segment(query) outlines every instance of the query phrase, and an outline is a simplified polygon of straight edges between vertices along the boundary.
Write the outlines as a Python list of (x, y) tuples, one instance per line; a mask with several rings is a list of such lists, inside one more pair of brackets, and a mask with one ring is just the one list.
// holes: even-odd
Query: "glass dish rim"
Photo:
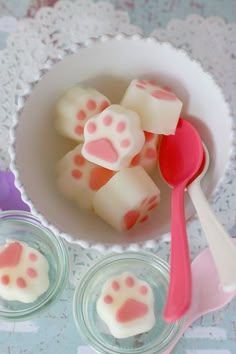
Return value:
[[(109, 349), (109, 353), (120, 354), (124, 354), (125, 352), (120, 353), (120, 349), (113, 350), (109, 347), (107, 347), (102, 343), (97, 341), (95, 337), (86, 335), (87, 326), (84, 319), (82, 307), (83, 299), (86, 288), (85, 284), (89, 284), (94, 278), (99, 270), (100, 271), (110, 263), (133, 259), (134, 260), (140, 260), (148, 263), (152, 265), (153, 262), (160, 267), (160, 271), (169, 278), (169, 264), (160, 257), (146, 251), (127, 251), (122, 254), (118, 253), (110, 253), (97, 260), (95, 260), (87, 272), (83, 276), (80, 281), (75, 290), (73, 300), (73, 317), (77, 330), (83, 339), (97, 352), (101, 354), (106, 354)], [(169, 324), (170, 326), (167, 337), (160, 344), (156, 343), (146, 349), (145, 354), (153, 354), (153, 350), (157, 350), (156, 353), (161, 353), (169, 347), (182, 328), (184, 321), (184, 317), (178, 321)], [(142, 348), (132, 349), (132, 354), (143, 354)]]
[(31, 307), (29, 302), (29, 308), (23, 310), (15, 311), (0, 311), (0, 319), (7, 321), (19, 321), (29, 319), (34, 317), (38, 314), (46, 310), (60, 295), (64, 289), (68, 279), (69, 265), (69, 256), (64, 239), (58, 236), (58, 237), (39, 220), (36, 216), (31, 213), (27, 211), (13, 210), (7, 211), (0, 211), (0, 223), (10, 219), (25, 221), (28, 225), (32, 224), (44, 234), (50, 242), (53, 246), (57, 252), (58, 262), (59, 267), (54, 285), (50, 290), (50, 291), (45, 298), (43, 297), (40, 303), (33, 305), (34, 303), (33, 301)]

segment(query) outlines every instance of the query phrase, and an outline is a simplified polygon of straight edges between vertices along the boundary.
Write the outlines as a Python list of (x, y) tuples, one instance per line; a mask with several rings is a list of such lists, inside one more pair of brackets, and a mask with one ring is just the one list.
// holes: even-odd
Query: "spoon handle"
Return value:
[(179, 185), (173, 189), (172, 193), (171, 210), (171, 244), (170, 267), (170, 280), (167, 299), (164, 312), (164, 317), (167, 322), (173, 322), (180, 318), (189, 308), (191, 301), (191, 274), (189, 253), (184, 208), (184, 185)]
[(196, 210), (203, 229), (209, 245), (210, 250), (212, 254), (221, 281), (221, 285), (224, 291), (232, 291), (236, 290), (236, 248), (231, 237), (220, 223), (213, 212), (210, 205), (205, 196), (201, 188), (200, 181), (197, 181), (188, 186), (188, 191)]

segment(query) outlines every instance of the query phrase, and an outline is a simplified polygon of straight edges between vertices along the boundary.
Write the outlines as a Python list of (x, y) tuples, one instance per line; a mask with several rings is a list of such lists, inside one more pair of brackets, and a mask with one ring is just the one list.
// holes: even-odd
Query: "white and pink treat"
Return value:
[(7, 300), (19, 301), (25, 303), (29, 303), (34, 301), (48, 289), (49, 285), (49, 279), (48, 275), (49, 267), (48, 263), (45, 257), (39, 252), (37, 250), (22, 242), (16, 241), (8, 241), (4, 247), (0, 247), (0, 296)]
[(142, 148), (145, 140), (143, 131), (142, 130), (139, 116), (134, 112), (118, 105), (112, 105), (95, 117), (90, 119), (87, 123), (84, 130), (84, 144), (82, 150), (83, 156), (88, 160), (111, 170), (117, 171), (124, 167), (128, 166), (133, 158)]
[(145, 142), (142, 149), (132, 160), (130, 166), (134, 166), (141, 165), (149, 174), (156, 166), (157, 168), (157, 158), (158, 158), (157, 154), (157, 150), (159, 138), (159, 135), (152, 133), (144, 131), (145, 137)]
[(167, 135), (175, 133), (176, 128), (183, 104), (173, 92), (167, 87), (161, 87), (151, 80), (138, 80), (136, 79), (131, 82), (127, 89), (121, 102), (121, 105), (138, 113), (141, 118), (143, 130), (157, 134), (162, 134)]
[(95, 89), (89, 88), (85, 89), (79, 86), (74, 86), (66, 91), (65, 93), (58, 101), (55, 108), (55, 126), (58, 132), (65, 137), (70, 138), (76, 141), (82, 142), (84, 139), (84, 127), (89, 118), (101, 112), (110, 105), (110, 102), (107, 97), (106, 97)]
[(154, 302), (153, 292), (148, 283), (139, 279), (129, 272), (125, 272), (118, 276), (115, 276), (107, 281), (102, 288), (101, 294), (97, 302), (97, 310), (98, 314), (108, 327), (112, 335), (117, 338), (125, 338), (146, 332), (152, 329), (155, 325)]
[(114, 172), (92, 163), (86, 160), (81, 153), (82, 144), (80, 144), (71, 151), (66, 154), (59, 162), (57, 168), (58, 177), (57, 180), (57, 184), (62, 194), (67, 198), (76, 202), (82, 209), (92, 210), (92, 202), (95, 194), (114, 174)]
[(160, 192), (158, 188), (151, 178), (144, 169), (142, 166), (136, 166), (131, 168), (125, 168), (116, 173), (99, 191), (97, 191), (94, 197), (93, 204), (95, 212), (98, 215), (109, 224), (119, 231), (125, 231), (130, 229), (139, 222), (143, 222), (147, 220), (151, 211), (158, 206), (160, 198)]

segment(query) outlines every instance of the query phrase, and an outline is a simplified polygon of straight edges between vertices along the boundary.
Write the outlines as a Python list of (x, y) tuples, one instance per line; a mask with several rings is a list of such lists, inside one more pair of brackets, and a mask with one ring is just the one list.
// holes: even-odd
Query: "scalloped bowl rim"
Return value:
[[(115, 40), (122, 41), (122, 39), (146, 41), (152, 43), (156, 43), (163, 48), (168, 47), (189, 60), (201, 69), (207, 79), (212, 82), (224, 102), (227, 116), (230, 120), (231, 128), (231, 133), (229, 137), (230, 146), (230, 150), (226, 166), (221, 178), (217, 183), (211, 194), (212, 197), (219, 194), (224, 184), (225, 177), (233, 173), (233, 169), (236, 141), (234, 133), (234, 121), (231, 114), (229, 106), (224, 97), (222, 90), (209, 73), (204, 71), (201, 64), (197, 61), (193, 59), (183, 50), (175, 48), (172, 44), (165, 42), (160, 42), (154, 37), (146, 37), (139, 35), (128, 35), (121, 33), (116, 35), (104, 35), (100, 37), (90, 39), (84, 42), (73, 45), (68, 49), (62, 50), (58, 56), (52, 60), (49, 60), (41, 69), (31, 86), (26, 84), (24, 94), (16, 95), (17, 110), (13, 118), (13, 123), (10, 132), (11, 145), (10, 150), (11, 164), (10, 166), (15, 176), (15, 185), (21, 192), (23, 201), (29, 205), (33, 214), (38, 218), (43, 225), (50, 229), (53, 233), (62, 237), (68, 242), (77, 244), (84, 248), (91, 248), (99, 250), (97, 251), (111, 250), (117, 252), (121, 252), (124, 250), (132, 250), (137, 251), (141, 249), (146, 249), (155, 247), (168, 232), (162, 235), (162, 237), (158, 239), (152, 239), (136, 243), (134, 242), (122, 245), (114, 243), (115, 244), (88, 241), (81, 239), (74, 239), (69, 233), (60, 231), (57, 227), (48, 221), (46, 217), (37, 210), (25, 191), (25, 188), (20, 179), (19, 173), (16, 161), (15, 141), (16, 137), (16, 129), (19, 122), (18, 118), (24, 108), (24, 104), (30, 95), (33, 88), (40, 80), (42, 73), (47, 74), (54, 65), (60, 63), (63, 59), (69, 55), (78, 54), (80, 49), (91, 47), (95, 43), (99, 43), (106, 42), (110, 40)], [(187, 224), (191, 223), (194, 217), (191, 217), (187, 222)]]

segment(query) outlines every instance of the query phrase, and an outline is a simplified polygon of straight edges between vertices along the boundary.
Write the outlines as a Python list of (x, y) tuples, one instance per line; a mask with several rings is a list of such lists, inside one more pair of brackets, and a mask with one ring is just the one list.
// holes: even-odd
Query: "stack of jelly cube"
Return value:
[(62, 194), (73, 201), (81, 208), (95, 212), (100, 217), (118, 231), (127, 231), (137, 224), (148, 220), (150, 212), (156, 208), (160, 200), (160, 191), (149, 174), (157, 167), (157, 148), (160, 135), (174, 134), (178, 123), (182, 107), (182, 103), (169, 88), (160, 86), (151, 80), (142, 80), (136, 79), (131, 82), (119, 104), (111, 104), (110, 100), (95, 89), (87, 89), (77, 86), (70, 88), (57, 102), (55, 112), (55, 126), (59, 134), (75, 141), (78, 145), (64, 156), (58, 164), (57, 169), (57, 184)]

